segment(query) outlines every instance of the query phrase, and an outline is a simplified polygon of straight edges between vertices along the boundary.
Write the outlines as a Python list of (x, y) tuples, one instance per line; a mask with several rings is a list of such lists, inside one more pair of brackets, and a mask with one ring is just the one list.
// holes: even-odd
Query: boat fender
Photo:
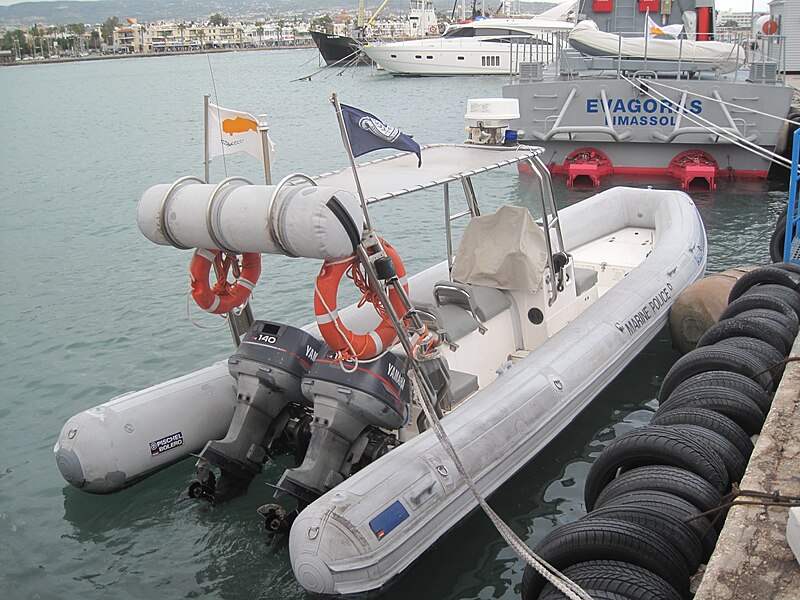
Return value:
[[(713, 410), (693, 408), (673, 409), (653, 418), (650, 423), (656, 425), (672, 425), (683, 424), (700, 426), (715, 432), (724, 437), (735, 446), (745, 459), (749, 459), (754, 448), (754, 444), (741, 427), (729, 418)], [(702, 510), (709, 510), (715, 506), (711, 506)]]
[[(230, 267), (236, 259), (229, 254), (223, 261), (221, 252), (207, 249), (197, 249), (194, 254), (190, 266), (192, 296), (200, 308), (207, 312), (215, 314), (224, 314), (247, 302), (257, 282), (261, 272), (261, 255), (257, 253), (247, 253), (243, 255), (240, 269), (237, 261), (233, 273), (240, 272), (235, 281), (231, 283), (227, 281), (227, 274)], [(212, 264), (217, 264), (219, 275), (217, 282), (213, 287), (209, 288), (209, 272)]]
[(621, 506), (610, 506), (594, 510), (584, 517), (588, 521), (599, 519), (611, 519), (638, 524), (655, 533), (678, 549), (685, 562), (690, 573), (696, 572), (702, 561), (702, 545), (688, 525), (682, 522), (678, 518), (651, 507), (643, 507), (632, 505), (623, 505)]
[(707, 371), (690, 377), (676, 387), (672, 393), (677, 394), (681, 392), (700, 388), (711, 387), (736, 390), (742, 393), (756, 403), (765, 415), (769, 412), (771, 404), (771, 398), (765, 390), (753, 380), (743, 375), (727, 371)]
[(670, 396), (671, 392), (682, 382), (692, 376), (707, 371), (730, 371), (744, 375), (757, 382), (765, 390), (770, 386), (771, 376), (767, 373), (763, 373), (764, 367), (761, 360), (757, 360), (747, 353), (733, 348), (725, 348), (714, 346), (707, 346), (693, 351), (678, 359), (664, 377), (659, 394), (659, 400), (662, 401)]
[[(719, 506), (723, 495), (703, 478), (695, 473), (682, 468), (665, 465), (648, 465), (627, 471), (618, 476), (606, 485), (595, 501), (595, 510), (604, 506), (617, 497), (636, 491), (658, 491), (672, 494), (689, 502), (703, 512), (711, 510)], [(674, 411), (669, 414), (677, 413), (680, 417), (679, 411)], [(706, 413), (715, 414), (710, 411), (702, 411)], [(732, 422), (730, 426), (737, 427)]]
[(703, 409), (712, 410), (729, 418), (742, 428), (749, 437), (759, 432), (764, 422), (765, 416), (756, 403), (741, 393), (722, 388), (699, 388), (686, 392), (673, 394), (665, 401), (661, 405), (655, 414), (654, 418), (659, 417), (670, 411), (680, 409)]
[(730, 302), (742, 296), (745, 292), (754, 287), (767, 284), (776, 284), (787, 288), (796, 292), (800, 290), (800, 275), (788, 272), (786, 270), (774, 267), (762, 267), (750, 272), (737, 281), (731, 290), (728, 300)]
[(727, 491), (730, 483), (727, 470), (721, 458), (697, 438), (664, 426), (648, 426), (632, 430), (613, 440), (600, 454), (590, 468), (586, 478), (584, 489), (584, 499), (587, 510), (591, 510), (604, 487), (616, 477), (619, 470), (625, 471), (641, 466), (659, 464), (680, 467), (695, 473), (702, 477), (722, 493)]
[[(341, 260), (325, 260), (315, 283), (314, 306), (316, 320), (322, 335), (327, 344), (344, 358), (371, 359), (396, 342), (396, 334), (391, 320), (373, 293), (368, 289), (368, 285), (360, 274), (357, 256), (353, 254)], [(357, 334), (345, 327), (338, 314), (337, 305), (337, 297), (339, 285), (343, 276), (347, 272), (364, 294), (360, 305), (369, 300), (381, 317), (381, 321), (373, 331), (363, 334)], [(382, 246), (394, 265), (398, 277), (407, 293), (406, 271), (398, 254), (390, 244), (381, 239)], [(406, 311), (401, 298), (394, 289), (390, 289), (389, 298), (396, 314), (402, 318)]]
[[(654, 597), (663, 600), (681, 600), (680, 594), (664, 580), (650, 571), (636, 565), (620, 561), (602, 560), (582, 562), (563, 569), (562, 573), (571, 580), (579, 585), (593, 597), (605, 597), (616, 590), (629, 592), (624, 596), (634, 598), (643, 598)], [(564, 598), (563, 594), (548, 583), (543, 590), (538, 600), (548, 598)], [(597, 594), (592, 594), (592, 584), (603, 591)]]
[(759, 339), (773, 346), (781, 355), (785, 356), (791, 347), (790, 332), (778, 322), (761, 317), (753, 317), (747, 318), (746, 313), (732, 318), (720, 321), (709, 328), (696, 344), (698, 348), (715, 345), (726, 338), (744, 336)]
[(774, 284), (762, 284), (747, 291), (742, 297), (748, 296), (752, 294), (768, 294), (774, 297), (782, 300), (791, 306), (797, 315), (800, 317), (800, 293), (780, 285)]
[(744, 312), (756, 309), (764, 309), (783, 314), (788, 318), (790, 327), (796, 331), (800, 326), (800, 322), (795, 311), (792, 306), (779, 297), (763, 293), (750, 292), (744, 295), (728, 305), (720, 316), (720, 321), (732, 318)]
[(786, 208), (781, 213), (776, 221), (776, 225), (770, 238), (769, 249), (770, 257), (774, 264), (783, 260), (785, 241), (787, 214)]
[[(534, 549), (535, 553), (558, 570), (568, 566), (591, 560), (607, 559), (625, 561), (642, 567), (661, 577), (686, 597), (688, 590), (688, 568), (686, 562), (675, 547), (657, 534), (638, 524), (612, 519), (583, 519), (562, 526), (548, 533)], [(547, 581), (527, 565), (523, 577), (523, 600), (535, 600)]]
[(728, 302), (728, 296), (735, 282), (749, 271), (758, 268), (755, 266), (745, 266), (710, 275), (693, 283), (677, 295), (670, 310), (669, 319), (670, 331), (674, 347), (684, 354), (695, 348), (698, 341), (707, 330), (719, 320)]
[(603, 506), (615, 506), (630, 505), (656, 508), (662, 512), (676, 517), (688, 524), (702, 544), (704, 549), (704, 558), (708, 559), (714, 551), (718, 536), (723, 524), (718, 519), (713, 525), (708, 517), (702, 515), (699, 509), (690, 502), (669, 492), (642, 490), (637, 490), (618, 496), (608, 502)]

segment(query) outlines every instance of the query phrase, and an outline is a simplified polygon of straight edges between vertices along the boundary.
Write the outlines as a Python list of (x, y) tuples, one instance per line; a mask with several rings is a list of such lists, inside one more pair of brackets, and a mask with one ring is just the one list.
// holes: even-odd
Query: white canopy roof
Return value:
[[(406, 194), (411, 192), (436, 186), (470, 176), (520, 162), (539, 155), (543, 152), (543, 148), (525, 146), (509, 147), (445, 144), (435, 144), (422, 147), (422, 165), (418, 168), (416, 155), (412, 153), (399, 154), (358, 165), (358, 176), (367, 202), (372, 203)], [(350, 167), (313, 177), (317, 185), (336, 187), (357, 195), (355, 182)]]

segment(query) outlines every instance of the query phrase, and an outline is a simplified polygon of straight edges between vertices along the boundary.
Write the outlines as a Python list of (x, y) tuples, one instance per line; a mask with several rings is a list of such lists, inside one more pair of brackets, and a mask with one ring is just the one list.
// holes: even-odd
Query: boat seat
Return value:
[(449, 305), (455, 305), (471, 312), (482, 324), (510, 307), (511, 303), (508, 297), (500, 290), (485, 286), (473, 285), (452, 281), (441, 281), (434, 284), (433, 293), (437, 305), (442, 308)]
[(431, 319), (435, 320), (441, 330), (445, 331), (447, 335), (446, 338), (448, 342), (453, 342), (480, 328), (480, 324), (471, 313), (456, 305), (447, 305), (440, 307), (433, 305), (423, 305), (415, 303), (418, 312), (423, 319), (427, 316)]
[(465, 399), (471, 394), (477, 391), (479, 386), (477, 376), (469, 373), (458, 371), (450, 370), (450, 391), (452, 395), (454, 406)]
[(576, 290), (576, 294), (580, 296), (597, 284), (598, 278), (598, 273), (594, 269), (586, 268), (574, 267), (574, 274)]

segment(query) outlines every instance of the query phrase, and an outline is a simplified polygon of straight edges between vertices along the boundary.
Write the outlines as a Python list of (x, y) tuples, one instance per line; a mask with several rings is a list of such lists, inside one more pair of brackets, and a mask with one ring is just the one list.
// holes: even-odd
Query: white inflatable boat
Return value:
[(603, 56), (618, 57), (622, 59), (644, 59), (656, 61), (669, 61), (679, 64), (696, 64), (698, 68), (712, 70), (722, 73), (732, 72), (743, 66), (745, 58), (745, 49), (737, 44), (714, 41), (696, 41), (685, 39), (665, 39), (653, 37), (629, 37), (601, 31), (595, 22), (588, 20), (582, 20), (570, 31), (568, 39), (571, 46), (582, 53), (594, 56)]
[[(707, 237), (693, 201), (681, 192), (617, 187), (557, 212), (541, 148), (468, 145), (425, 146), (419, 170), (415, 155), (402, 154), (360, 165), (358, 171), (366, 205), (358, 201), (350, 169), (311, 178), (291, 176), (276, 186), (254, 186), (232, 181), (215, 186), (187, 180), (148, 189), (139, 204), (139, 225), (145, 235), (156, 243), (246, 253), (266, 252), (325, 259), (315, 298), (317, 323), (303, 328), (256, 320), (230, 360), (145, 390), (127, 394), (70, 418), (55, 445), (57, 465), (68, 483), (94, 494), (115, 492), (178, 460), (199, 453), (197, 481), (190, 494), (218, 502), (243, 491), (269, 456), (288, 449), (303, 458), (299, 467), (287, 470), (277, 484), (282, 504), (260, 508), (270, 531), (288, 531), (292, 567), (301, 586), (320, 595), (357, 593), (382, 588), (477, 505), (421, 413), (417, 398), (427, 393), (463, 463), (484, 495), (493, 491), (516, 472), (581, 411), (661, 329), (675, 295), (705, 273)], [(444, 189), (446, 258), (438, 264), (406, 280), (399, 259), (372, 231), (392, 236), (365, 217), (363, 207), (436, 186)], [(492, 215), (481, 215), (471, 179), (483, 173), (526, 162), (538, 180), (542, 196), (529, 207), (505, 206)], [(336, 288), (347, 263), (364, 269), (369, 286), (366, 304), (336, 311)], [(455, 253), (450, 224), (459, 216), (471, 218)], [(451, 192), (463, 190), (467, 208), (451, 215)]]

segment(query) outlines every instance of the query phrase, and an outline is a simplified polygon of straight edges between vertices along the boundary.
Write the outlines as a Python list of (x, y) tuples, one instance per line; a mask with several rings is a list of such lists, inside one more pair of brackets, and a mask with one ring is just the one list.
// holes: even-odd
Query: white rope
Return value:
[(191, 296), (191, 290), (188, 290), (186, 297), (185, 308), (186, 316), (190, 323), (194, 326), (201, 329), (212, 330), (218, 329), (223, 327), (226, 325), (225, 320), (227, 320), (227, 314), (219, 315), (223, 320), (223, 322), (217, 325), (210, 326), (201, 324), (195, 321), (191, 315), (189, 309), (189, 299)]
[[(650, 79), (645, 85), (649, 88), (645, 90), (638, 86), (637, 82), (622, 75), (627, 82), (661, 104), (666, 106), (665, 101), (673, 108), (677, 109), (686, 120), (705, 129), (711, 134), (726, 140), (739, 147), (768, 160), (786, 166), (791, 166), (790, 161), (728, 130), (724, 130), (719, 126), (711, 121), (690, 112), (685, 106), (677, 105), (664, 94), (656, 90), (649, 90)], [(725, 103), (713, 98), (707, 98), (711, 101)]]
[[(325, 300), (318, 287), (318, 277), (315, 281), (315, 293), (322, 303), (328, 316), (339, 334), (345, 341), (350, 352), (353, 357), (353, 365), (352, 369), (348, 369), (345, 365), (345, 360), (340, 361), (340, 368), (347, 373), (353, 373), (358, 369), (359, 359), (357, 354), (350, 341), (341, 328), (339, 324), (339, 319), (335, 316)], [(342, 264), (342, 260), (336, 263), (331, 263), (329, 266), (336, 264)]]
[(698, 93), (668, 85), (659, 80), (648, 80), (648, 83), (654, 83), (660, 86), (674, 91), (685, 92), (689, 95), (716, 102), (744, 111), (750, 112), (774, 119), (786, 123), (791, 124), (795, 121), (760, 111), (752, 108), (739, 105), (721, 100)]
[(477, 488), (474, 482), (459, 458), (440, 422), (426, 393), (420, 393), (421, 387), (416, 370), (412, 368), (409, 374), (416, 399), (421, 405), (429, 422), (439, 441), (453, 462), (457, 470), (483, 510), (487, 515), (503, 538), (517, 553), (524, 560), (543, 577), (571, 600), (592, 600), (590, 596), (579, 586), (529, 549), (526, 545), (502, 519), (493, 511)]
[[(664, 94), (650, 88), (651, 79), (646, 81), (647, 90), (643, 89), (633, 80), (623, 75), (621, 77), (636, 89), (641, 91), (661, 104), (666, 107), (665, 101), (669, 102), (672, 109), (676, 108), (686, 120), (705, 129), (710, 133), (754, 154), (785, 167), (791, 168), (791, 161), (752, 142), (744, 138), (722, 128), (709, 120), (691, 113), (684, 106), (678, 105)], [(712, 101), (725, 104), (721, 101), (713, 98), (707, 98)], [(658, 95), (660, 99), (654, 95)]]

